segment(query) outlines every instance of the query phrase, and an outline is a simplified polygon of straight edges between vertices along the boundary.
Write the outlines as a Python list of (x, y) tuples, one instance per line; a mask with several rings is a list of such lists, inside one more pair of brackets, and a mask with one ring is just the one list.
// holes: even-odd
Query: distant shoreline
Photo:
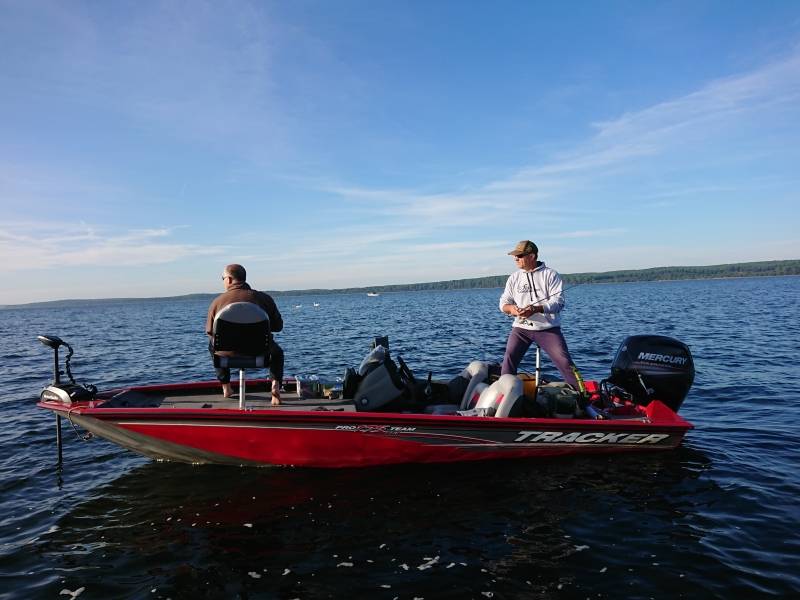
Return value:
[[(753, 277), (800, 276), (800, 259), (796, 260), (765, 261), (704, 266), (681, 266), (568, 274), (562, 274), (565, 285), (699, 280), (708, 279), (735, 279)], [(293, 290), (282, 291), (266, 290), (274, 296), (320, 295), (375, 292), (382, 293), (417, 291), (481, 289), (500, 288), (504, 286), (509, 274), (434, 282), (348, 288)], [(162, 297), (75, 299), (44, 301), (11, 305), (0, 305), (0, 310), (7, 309), (80, 306), (95, 303), (116, 303), (136, 301), (153, 302), (206, 299), (210, 302), (219, 292)]]

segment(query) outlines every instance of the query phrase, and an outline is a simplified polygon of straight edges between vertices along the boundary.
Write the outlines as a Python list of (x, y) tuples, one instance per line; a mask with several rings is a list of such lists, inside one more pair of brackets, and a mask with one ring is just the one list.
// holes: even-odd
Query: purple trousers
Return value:
[(518, 367), (531, 344), (536, 343), (550, 358), (561, 374), (564, 380), (576, 389), (578, 388), (577, 381), (572, 370), (574, 364), (572, 360), (560, 327), (556, 327), (544, 330), (533, 331), (517, 327), (512, 327), (508, 340), (500, 374), (517, 374)]

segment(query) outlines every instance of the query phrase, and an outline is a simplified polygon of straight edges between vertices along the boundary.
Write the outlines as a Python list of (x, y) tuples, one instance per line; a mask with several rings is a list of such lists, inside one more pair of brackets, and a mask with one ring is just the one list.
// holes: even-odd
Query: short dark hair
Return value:
[(230, 264), (225, 267), (225, 273), (231, 277), (235, 281), (242, 282), (246, 282), (246, 272), (245, 268), (241, 265), (237, 264)]

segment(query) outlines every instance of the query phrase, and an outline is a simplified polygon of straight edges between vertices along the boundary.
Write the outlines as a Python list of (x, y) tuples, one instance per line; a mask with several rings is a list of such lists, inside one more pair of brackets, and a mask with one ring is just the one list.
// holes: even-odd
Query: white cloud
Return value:
[(627, 232), (627, 229), (623, 228), (607, 228), (609, 229), (587, 230), (581, 230), (562, 232), (549, 236), (543, 236), (544, 238), (567, 239), (587, 238), (606, 237), (621, 235)]
[[(237, 3), (234, 11), (225, 3), (194, 0), (190, 2), (160, 2), (136, 3), (121, 11), (97, 11), (79, 3), (67, 6), (60, 2), (38, 3), (31, 9), (19, 7), (11, 13), (12, 22), (0, 23), (0, 50), (5, 50), (7, 67), (0, 71), (0, 81), (7, 90), (24, 90), (37, 101), (51, 103), (55, 112), (70, 108), (122, 115), (133, 127), (157, 129), (160, 136), (203, 141), (210, 144), (238, 143), (240, 152), (280, 154), (276, 151), (292, 144), (286, 123), (292, 118), (281, 98), (273, 49), (282, 33), (262, 3)], [(27, 37), (43, 41), (26, 43), (24, 54), (12, 47), (21, 30), (27, 32)], [(30, 73), (36, 73), (36, 81), (32, 83)]]
[(36, 269), (67, 268), (85, 266), (120, 266), (127, 267), (170, 263), (193, 256), (217, 255), (223, 253), (223, 248), (181, 243), (168, 240), (175, 228), (144, 229), (115, 232), (107, 231), (102, 228), (85, 225), (52, 224), (48, 225), (17, 222), (0, 225), (0, 272), (7, 272)]
[(598, 141), (639, 140), (662, 141), (684, 131), (688, 127), (696, 128), (714, 121), (739, 117), (745, 112), (772, 110), (779, 105), (791, 105), (800, 101), (800, 52), (796, 51), (788, 57), (747, 73), (713, 81), (700, 90), (677, 99), (661, 103), (643, 110), (626, 114), (615, 120), (597, 123)]
[[(616, 119), (595, 123), (596, 134), (582, 144), (545, 162), (520, 169), (511, 176), (501, 177), (470, 188), (434, 194), (416, 191), (342, 186), (329, 186), (326, 190), (350, 201), (372, 201), (375, 210), (411, 218), (425, 218), (431, 228), (452, 228), (506, 220), (518, 210), (536, 208), (538, 216), (563, 214), (576, 209), (578, 202), (564, 200), (570, 193), (583, 192), (590, 194), (592, 184), (620, 173), (636, 170), (638, 159), (653, 157), (674, 159), (695, 145), (716, 139), (742, 126), (743, 122), (756, 123), (770, 116), (778, 108), (796, 111), (800, 103), (800, 51), (796, 50), (789, 56), (748, 73), (716, 80), (695, 92), (636, 111), (629, 112)], [(687, 185), (681, 177), (677, 183), (664, 183), (660, 196), (694, 195), (707, 191), (724, 191), (733, 187), (718, 182)], [(711, 153), (704, 159), (715, 165), (748, 157), (751, 149), (734, 147), (721, 154)]]

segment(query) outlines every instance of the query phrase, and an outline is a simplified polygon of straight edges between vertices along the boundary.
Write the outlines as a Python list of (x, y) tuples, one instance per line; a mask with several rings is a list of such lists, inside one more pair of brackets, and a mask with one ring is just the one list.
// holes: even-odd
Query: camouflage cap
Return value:
[(535, 243), (529, 240), (521, 240), (515, 247), (512, 251), (508, 252), (508, 254), (513, 256), (518, 257), (524, 256), (530, 254), (534, 254), (538, 255), (538, 248)]

